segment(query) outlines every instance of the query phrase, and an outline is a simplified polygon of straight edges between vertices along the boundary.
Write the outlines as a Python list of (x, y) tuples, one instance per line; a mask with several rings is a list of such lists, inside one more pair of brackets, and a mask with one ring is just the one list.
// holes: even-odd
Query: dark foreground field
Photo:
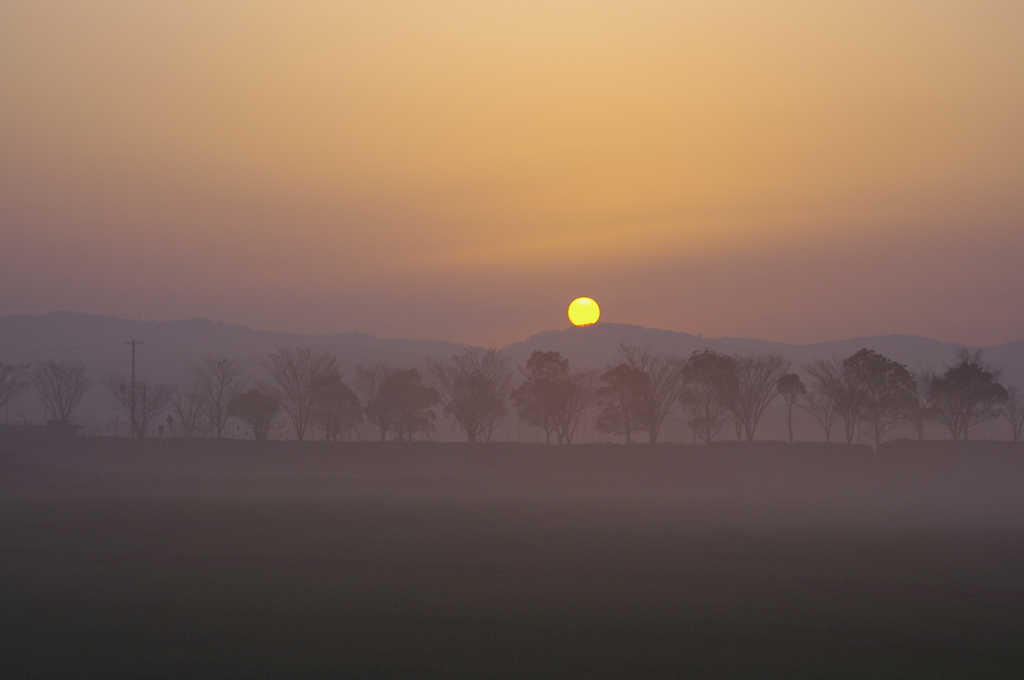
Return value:
[(249, 475), (243, 458), (158, 450), (102, 455), (94, 450), (7, 468), (0, 487), (0, 676), (176, 678), (1024, 678), (1024, 462), (1016, 454), (823, 452), (582, 449), (571, 455), (524, 447), (506, 450), (432, 447), (421, 450), (364, 450), (354, 453), (278, 452), (255, 458)]

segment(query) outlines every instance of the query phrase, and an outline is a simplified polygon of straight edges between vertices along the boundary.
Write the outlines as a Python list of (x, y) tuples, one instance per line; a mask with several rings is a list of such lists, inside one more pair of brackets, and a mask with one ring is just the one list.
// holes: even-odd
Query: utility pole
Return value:
[(131, 438), (137, 438), (136, 411), (136, 344), (145, 344), (144, 342), (133, 339), (123, 344), (131, 345), (131, 382), (130, 405), (131, 419), (130, 424)]

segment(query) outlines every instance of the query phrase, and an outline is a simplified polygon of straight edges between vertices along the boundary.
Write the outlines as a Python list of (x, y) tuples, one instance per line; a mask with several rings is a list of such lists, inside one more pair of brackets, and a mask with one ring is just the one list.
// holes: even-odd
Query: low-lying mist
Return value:
[(0, 618), (5, 656), (19, 677), (87, 672), (117, 676), (129, 668), (154, 677), (324, 675), (350, 677), (1014, 677), (1024, 662), (1018, 643), (1024, 603), (1024, 458), (1016, 452), (922, 445), (878, 454), (857, 446), (760, 447), (594, 446), (272, 443), (186, 445), (172, 440), (98, 444), (78, 448), (8, 452), (0, 494)]

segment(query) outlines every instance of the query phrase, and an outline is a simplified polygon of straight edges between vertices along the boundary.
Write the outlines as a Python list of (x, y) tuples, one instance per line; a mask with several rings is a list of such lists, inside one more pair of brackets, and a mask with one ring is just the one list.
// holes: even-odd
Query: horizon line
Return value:
[[(859, 340), (876, 340), (880, 338), (912, 338), (925, 340), (948, 346), (961, 346), (970, 348), (991, 349), (1002, 347), (1024, 341), (1023, 338), (993, 345), (978, 345), (942, 340), (910, 333), (889, 333), (878, 335), (860, 335), (852, 337), (803, 343), (797, 343), (742, 336), (707, 336), (674, 330), (644, 326), (626, 322), (601, 321), (585, 327), (568, 326), (561, 329), (553, 328), (536, 332), (522, 339), (504, 343), (501, 349), (526, 342), (545, 333), (591, 332), (582, 328), (590, 329), (610, 326), (635, 328), (641, 330), (687, 336), (694, 339), (712, 341), (749, 341), (794, 347), (806, 347)], [(129, 323), (147, 323), (164, 324), (185, 323), (199, 321), (239, 328), (255, 333), (279, 334), (313, 338), (326, 338), (350, 335), (361, 335), (383, 341), (436, 342), (470, 347), (487, 346), (487, 342), (477, 345), (464, 342), (434, 338), (384, 337), (365, 331), (354, 330), (329, 333), (313, 333), (255, 328), (247, 324), (212, 319), (200, 316), (174, 319), (132, 319), (115, 315), (95, 312), (78, 312), (64, 309), (35, 314), (19, 313), (0, 315), (0, 321), (16, 317), (40, 318), (61, 314), (82, 317), (101, 317)]]

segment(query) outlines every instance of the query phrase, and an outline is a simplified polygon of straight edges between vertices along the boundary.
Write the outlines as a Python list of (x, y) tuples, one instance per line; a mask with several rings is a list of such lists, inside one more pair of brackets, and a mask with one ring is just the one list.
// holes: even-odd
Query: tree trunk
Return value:
[(788, 407), (787, 420), (789, 442), (792, 446), (794, 440), (793, 429), (792, 408), (794, 407), (790, 403)]

